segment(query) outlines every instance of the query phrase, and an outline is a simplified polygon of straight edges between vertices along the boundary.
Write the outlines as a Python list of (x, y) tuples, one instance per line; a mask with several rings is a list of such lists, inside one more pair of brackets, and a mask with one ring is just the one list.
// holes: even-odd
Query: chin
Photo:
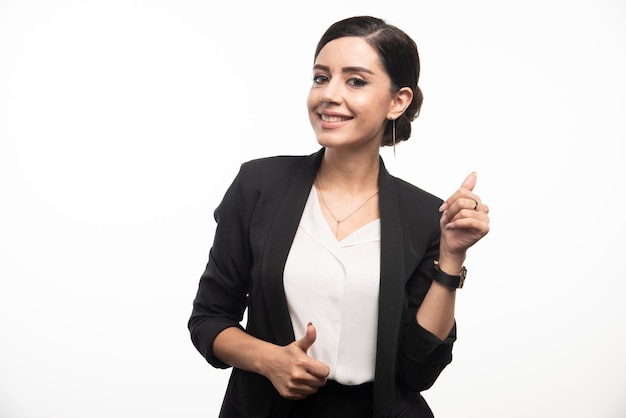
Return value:
[(324, 147), (331, 148), (339, 147), (347, 145), (346, 141), (341, 139), (335, 138), (330, 138), (326, 135), (319, 135), (318, 134), (317, 139), (318, 144)]

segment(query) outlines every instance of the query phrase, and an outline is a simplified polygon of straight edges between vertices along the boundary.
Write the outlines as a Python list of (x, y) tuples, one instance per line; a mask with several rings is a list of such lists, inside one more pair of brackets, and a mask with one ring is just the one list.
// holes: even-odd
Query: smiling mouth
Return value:
[(346, 121), (350, 119), (349, 117), (343, 117), (332, 115), (320, 114), (320, 117), (322, 121), (329, 122), (339, 122)]

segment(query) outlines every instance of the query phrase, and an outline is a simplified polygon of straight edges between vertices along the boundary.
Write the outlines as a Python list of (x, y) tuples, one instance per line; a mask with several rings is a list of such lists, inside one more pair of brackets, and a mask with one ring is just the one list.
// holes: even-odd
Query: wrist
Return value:
[(441, 271), (451, 275), (459, 275), (464, 267), (465, 257), (457, 259), (451, 258), (441, 257), (435, 261)]
[(439, 252), (438, 263), (442, 271), (451, 274), (457, 275), (462, 268), (466, 259), (466, 250), (459, 253), (450, 252), (444, 245), (442, 245)]
[(268, 365), (273, 363), (276, 355), (276, 351), (279, 347), (271, 343), (263, 342), (263, 347), (258, 350), (258, 354), (255, 358), (253, 364), (254, 372), (263, 376), (268, 377), (268, 371), (267, 369)]

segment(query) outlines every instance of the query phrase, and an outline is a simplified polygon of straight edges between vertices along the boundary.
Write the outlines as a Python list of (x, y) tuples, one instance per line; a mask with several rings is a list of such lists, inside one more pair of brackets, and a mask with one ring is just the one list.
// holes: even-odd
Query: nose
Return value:
[(332, 103), (336, 104), (341, 102), (341, 88), (340, 80), (335, 79), (335, 80), (331, 79), (331, 80), (327, 82), (325, 86), (322, 87), (322, 91), (320, 93), (320, 101), (323, 103)]

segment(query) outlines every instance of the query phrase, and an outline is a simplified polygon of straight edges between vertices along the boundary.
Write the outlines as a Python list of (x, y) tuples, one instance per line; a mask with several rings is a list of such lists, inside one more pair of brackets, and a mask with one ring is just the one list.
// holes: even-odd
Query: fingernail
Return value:
[(447, 202), (444, 202), (439, 208), (439, 212), (443, 212), (446, 208), (447, 210)]
[(444, 226), (445, 228), (446, 229), (452, 229), (453, 227), (453, 223), (448, 223)]

